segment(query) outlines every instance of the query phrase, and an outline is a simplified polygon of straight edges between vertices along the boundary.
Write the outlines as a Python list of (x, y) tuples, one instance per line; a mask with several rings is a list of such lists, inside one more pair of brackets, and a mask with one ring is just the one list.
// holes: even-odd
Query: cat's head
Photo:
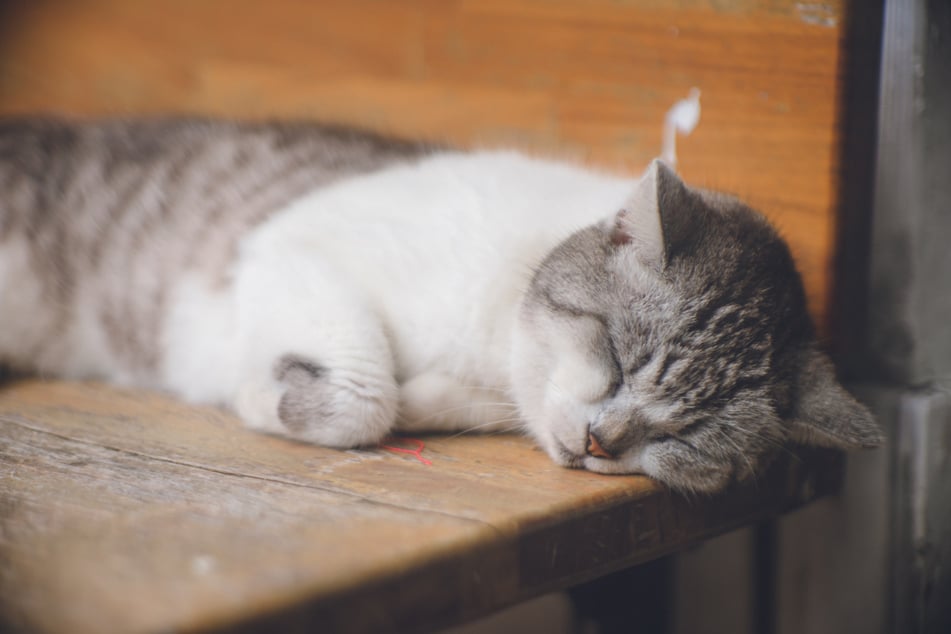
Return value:
[(682, 491), (715, 491), (758, 472), (785, 440), (839, 448), (877, 447), (883, 439), (870, 414), (837, 383), (831, 363), (818, 349), (801, 282), (787, 246), (763, 217), (734, 198), (688, 187), (665, 165), (655, 160), (623, 209), (601, 222), (573, 234), (550, 253), (535, 274), (521, 307), (512, 360), (514, 395), (532, 434), (557, 463), (604, 473), (644, 473)]

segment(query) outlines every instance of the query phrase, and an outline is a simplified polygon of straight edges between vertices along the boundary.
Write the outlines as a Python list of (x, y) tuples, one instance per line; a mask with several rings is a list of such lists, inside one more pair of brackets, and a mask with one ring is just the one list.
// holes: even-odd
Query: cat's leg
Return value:
[(235, 284), (239, 323), (240, 367), (234, 408), (251, 428), (329, 446), (344, 448), (378, 443), (394, 426), (398, 404), (398, 390), (393, 374), (393, 356), (380, 321), (354, 286), (313, 255), (274, 251), (267, 255), (253, 258), (240, 266)]
[(400, 411), (397, 426), (401, 431), (459, 431), (470, 430), (483, 432), (511, 430), (520, 426), (517, 408), (503, 389), (476, 385), (465, 385), (454, 377), (442, 373), (430, 372), (413, 377), (400, 385)]

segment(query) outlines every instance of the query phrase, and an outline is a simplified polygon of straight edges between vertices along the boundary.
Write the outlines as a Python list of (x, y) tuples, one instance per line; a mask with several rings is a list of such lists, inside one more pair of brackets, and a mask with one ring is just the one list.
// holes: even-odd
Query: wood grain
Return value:
[(22, 382), (0, 388), (0, 629), (52, 632), (254, 630), (364, 632), (419, 630), (461, 621), (543, 592), (564, 587), (676, 550), (696, 540), (805, 503), (838, 487), (839, 455), (811, 454), (806, 460), (784, 458), (756, 482), (718, 497), (687, 499), (669, 493), (647, 478), (606, 476), (558, 468), (525, 438), (510, 436), (426, 437), (427, 466), (412, 457), (381, 450), (335, 451), (253, 434), (223, 410), (190, 407), (157, 395), (89, 384)]
[(663, 117), (668, 108), (694, 85), (702, 89), (703, 115), (696, 132), (679, 143), (682, 173), (692, 182), (736, 192), (773, 218), (790, 240), (806, 280), (811, 307), (823, 324), (829, 291), (837, 167), (839, 67), (844, 0), (808, 3), (785, 0), (481, 0), (477, 1), (285, 0), (263, 3), (247, 0), (71, 0), (34, 0), (8, 3), (0, 33), (0, 113), (42, 110), (82, 114), (193, 112), (245, 117), (305, 117), (349, 123), (394, 133), (471, 145), (508, 145), (585, 160), (633, 173), (659, 152)]

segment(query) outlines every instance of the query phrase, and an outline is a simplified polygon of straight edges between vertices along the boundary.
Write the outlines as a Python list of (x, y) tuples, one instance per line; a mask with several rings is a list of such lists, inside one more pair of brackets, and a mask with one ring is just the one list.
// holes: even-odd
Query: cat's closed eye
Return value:
[(633, 376), (649, 364), (650, 364), (654, 357), (654, 351), (644, 352), (639, 354), (627, 365), (625, 373), (628, 376)]
[(675, 368), (684, 359), (677, 352), (668, 352), (665, 356), (660, 365), (655, 381), (655, 385), (662, 386), (664, 382), (670, 378)]
[(696, 452), (698, 449), (688, 440), (678, 435), (672, 434), (663, 434), (653, 439), (653, 443), (662, 444), (669, 443), (678, 444)]

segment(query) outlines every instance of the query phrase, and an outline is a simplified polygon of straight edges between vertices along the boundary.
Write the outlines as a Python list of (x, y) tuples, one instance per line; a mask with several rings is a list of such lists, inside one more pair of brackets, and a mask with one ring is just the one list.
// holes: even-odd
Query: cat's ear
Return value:
[(688, 190), (676, 173), (660, 159), (654, 159), (636, 186), (634, 191), (621, 210), (614, 217), (610, 241), (615, 245), (632, 245), (640, 261), (648, 267), (658, 271), (664, 268), (685, 234), (690, 232), (690, 224), (687, 217), (690, 205)]
[(868, 410), (856, 400), (837, 382), (832, 364), (826, 355), (816, 349), (805, 352), (799, 376), (789, 433), (791, 439), (802, 444), (842, 449), (875, 448), (884, 443), (884, 436)]

